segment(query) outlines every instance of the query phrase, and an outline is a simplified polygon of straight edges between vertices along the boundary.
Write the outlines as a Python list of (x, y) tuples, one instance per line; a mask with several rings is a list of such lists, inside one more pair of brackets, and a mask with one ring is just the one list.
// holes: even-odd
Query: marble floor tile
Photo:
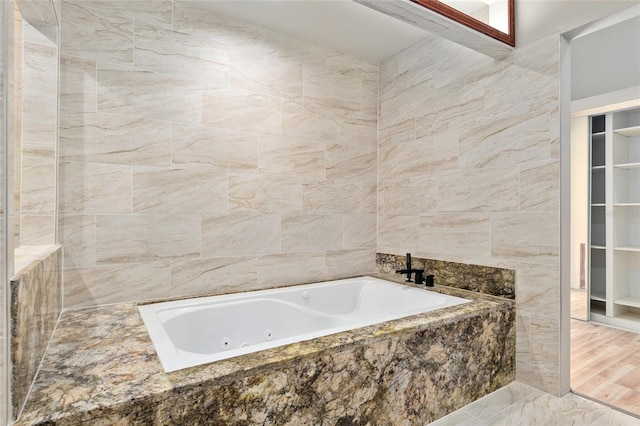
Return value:
[(640, 425), (640, 419), (623, 413), (606, 406), (570, 393), (560, 397), (556, 397), (519, 382), (513, 382), (508, 385), (430, 424), (434, 426), (467, 425), (481, 426), (506, 425), (522, 425), (567, 426), (571, 425), (590, 426), (635, 426)]

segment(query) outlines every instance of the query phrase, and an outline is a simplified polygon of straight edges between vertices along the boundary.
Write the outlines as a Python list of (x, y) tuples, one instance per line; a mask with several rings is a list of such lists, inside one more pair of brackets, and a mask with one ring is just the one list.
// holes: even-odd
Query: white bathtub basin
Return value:
[(169, 372), (189, 367), (370, 325), (468, 302), (469, 300), (419, 289), (369, 277), (357, 278), (283, 288), (149, 304), (138, 307), (165, 371)]

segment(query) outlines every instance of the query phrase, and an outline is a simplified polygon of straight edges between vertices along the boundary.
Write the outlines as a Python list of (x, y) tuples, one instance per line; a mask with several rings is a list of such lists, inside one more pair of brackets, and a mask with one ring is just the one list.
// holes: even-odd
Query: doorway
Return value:
[[(640, 239), (640, 195), (636, 198), (635, 188), (640, 188), (640, 14), (636, 8), (625, 11), (564, 35), (564, 56), (562, 78), (565, 89), (563, 98), (571, 98), (571, 113), (563, 114), (564, 129), (570, 128), (570, 139), (565, 131), (563, 137), (570, 153), (563, 163), (565, 181), (570, 180), (570, 197), (563, 201), (571, 216), (563, 216), (563, 239), (568, 238), (568, 247), (563, 246), (563, 253), (568, 253), (563, 262), (563, 296), (569, 300), (563, 304), (563, 325), (570, 348), (562, 347), (571, 355), (562, 358), (570, 367), (568, 381), (573, 392), (618, 408), (640, 417), (640, 296)], [(570, 109), (563, 100), (564, 111)], [(571, 81), (569, 92), (567, 81)]]

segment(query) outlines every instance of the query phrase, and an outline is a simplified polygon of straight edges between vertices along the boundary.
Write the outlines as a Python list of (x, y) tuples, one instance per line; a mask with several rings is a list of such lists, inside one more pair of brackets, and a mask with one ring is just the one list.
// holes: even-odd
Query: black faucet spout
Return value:
[(413, 269), (411, 263), (411, 254), (407, 252), (406, 259), (406, 269), (396, 270), (396, 273), (401, 274), (407, 274), (407, 278), (404, 282), (413, 282), (411, 276), (414, 272), (416, 275), (416, 283), (422, 284), (423, 280), (423, 276), (424, 270), (422, 269)]

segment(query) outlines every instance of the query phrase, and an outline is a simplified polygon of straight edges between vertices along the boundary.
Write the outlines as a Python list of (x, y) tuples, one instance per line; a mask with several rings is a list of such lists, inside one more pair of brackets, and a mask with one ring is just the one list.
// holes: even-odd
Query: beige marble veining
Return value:
[(357, 212), (362, 212), (361, 205), (367, 194), (365, 185), (364, 187), (362, 183), (337, 180), (327, 180), (317, 183), (304, 183), (302, 190), (302, 203), (304, 214), (347, 214)]
[(559, 180), (560, 166), (559, 161), (554, 160), (549, 162), (531, 163), (519, 166), (520, 206), (520, 210), (527, 211), (547, 211), (557, 209), (559, 204), (559, 190), (555, 184)]
[[(557, 34), (517, 48), (507, 57), (497, 60), (437, 36), (431, 36), (381, 63), (379, 68), (380, 94), (378, 186), (382, 188), (390, 183), (419, 177), (435, 179), (438, 190), (437, 208), (425, 214), (408, 210), (389, 215), (383, 202), (378, 207), (377, 251), (399, 255), (412, 252), (414, 256), (466, 264), (477, 264), (515, 270), (515, 295), (518, 306), (517, 361), (517, 377), (525, 383), (556, 395), (560, 394), (560, 338), (555, 339), (559, 306), (559, 178), (554, 169), (558, 159), (559, 43)], [(460, 225), (452, 214), (470, 215), (483, 214), (484, 218), (460, 218)], [(531, 328), (532, 319), (544, 324)]]
[[(97, 70), (96, 60), (86, 59), (60, 54), (60, 73), (59, 98), (60, 108), (71, 108), (88, 112), (95, 112), (97, 108), (97, 92), (96, 88)], [(61, 118), (66, 117), (62, 113)]]
[(22, 175), (21, 188), (20, 211), (24, 213), (37, 214), (46, 214), (53, 215), (55, 209), (56, 189), (55, 174), (56, 163), (55, 159), (32, 157), (23, 155), (21, 171)]
[[(345, 276), (348, 263), (356, 272), (370, 272), (372, 261), (365, 252), (374, 248), (376, 220), (378, 65), (203, 9), (191, 2), (158, 0), (137, 2), (62, 0), (61, 18), (63, 41), (60, 82), (60, 139), (59, 238), (66, 247), (65, 304), (76, 307), (143, 299), (259, 288), (295, 278), (281, 276), (291, 258), (307, 267), (300, 277), (311, 280)], [(86, 31), (93, 26), (101, 33), (91, 38)]]
[(133, 173), (132, 193), (133, 201), (133, 212), (145, 214), (180, 214), (186, 212), (190, 214), (226, 214), (228, 210), (227, 196), (228, 192), (228, 180), (226, 174), (214, 171), (179, 169), (160, 170), (152, 168), (136, 168)]
[(172, 164), (186, 167), (211, 168), (232, 171), (257, 171), (257, 143), (258, 135), (252, 133), (235, 130), (210, 127), (183, 126), (174, 123), (172, 127)]
[(170, 258), (190, 258), (199, 256), (201, 248), (200, 236), (201, 224), (201, 217), (194, 215), (141, 214), (137, 215), (97, 215), (96, 220), (96, 263), (101, 264), (150, 261)]
[(204, 106), (202, 85), (198, 83), (174, 76), (135, 69), (131, 70), (106, 66), (98, 68), (97, 77), (97, 101), (98, 111), (122, 115), (176, 122), (188, 125), (199, 125), (203, 123)]
[[(25, 94), (23, 98), (22, 133), (22, 152), (25, 156), (55, 159), (56, 145), (57, 110), (55, 102), (48, 102), (40, 98), (39, 94), (34, 96), (29, 97)], [(56, 87), (56, 82), (54, 81), (51, 87)], [(58, 66), (54, 64), (52, 69)]]
[(51, 214), (38, 215), (30, 214), (20, 214), (20, 241), (21, 245), (33, 246), (34, 245), (49, 245), (53, 241), (55, 241), (55, 217)]
[[(59, 165), (58, 213), (63, 214), (105, 214), (130, 213), (132, 209), (131, 203), (132, 167), (117, 165), (62, 162)], [(78, 180), (82, 182), (82, 186), (77, 185)]]
[(231, 50), (230, 59), (230, 85), (238, 88), (249, 90), (269, 96), (279, 96), (287, 98), (297, 98), (303, 95), (303, 66), (298, 63), (277, 59), (272, 56), (259, 54), (241, 48)]
[(285, 138), (277, 136), (260, 135), (258, 138), (258, 172), (265, 174), (295, 174), (301, 177), (316, 179), (323, 179), (325, 176), (325, 159), (326, 145), (324, 141), (304, 138)]
[[(342, 133), (342, 125), (329, 111), (329, 115), (324, 111), (322, 106), (305, 98), (302, 103), (298, 100), (283, 102), (282, 107), (282, 135), (290, 137), (299, 137), (316, 139), (321, 140), (340, 140)], [(344, 113), (345, 112), (337, 108), (337, 111)]]
[(493, 256), (516, 260), (536, 261), (542, 263), (557, 264), (559, 252), (558, 213), (492, 213), (491, 232), (492, 247), (491, 252)]
[(327, 278), (326, 271), (326, 257), (324, 251), (318, 252), (274, 254), (262, 256), (258, 258), (257, 278), (260, 285), (266, 287), (271, 287), (301, 283), (307, 283), (323, 281)]
[(84, 6), (118, 15), (124, 15), (129, 16), (135, 20), (152, 24), (163, 27), (170, 27), (172, 22), (172, 4), (171, 0), (150, 0), (131, 2), (127, 0), (67, 0), (71, 3)]
[(171, 296), (177, 296), (224, 293), (239, 291), (250, 291), (258, 288), (257, 275), (257, 268), (258, 262), (256, 257), (226, 257), (210, 259), (190, 259), (171, 261)]
[(261, 134), (282, 135), (282, 102), (280, 98), (264, 95), (246, 90), (234, 88), (207, 88), (203, 91), (202, 102), (202, 121), (204, 125), (253, 132)]
[(256, 213), (269, 214), (302, 214), (303, 198), (303, 190), (302, 179), (296, 176), (278, 175), (236, 174), (229, 174), (229, 214), (252, 214)]
[(376, 248), (376, 241), (375, 228), (377, 220), (376, 215), (372, 214), (363, 215), (353, 214), (351, 215), (343, 215), (344, 235), (343, 243), (346, 249), (363, 247), (372, 248)]
[(72, 56), (79, 56), (89, 59), (120, 65), (131, 66), (133, 62), (133, 20), (122, 16), (102, 11), (98, 12), (88, 7), (91, 2), (83, 2), (79, 4), (74, 4), (67, 1), (62, 2), (60, 34), (61, 39), (60, 44), (61, 53)]
[(354, 248), (356, 249), (328, 250), (325, 253), (325, 263), (327, 276), (332, 277), (350, 277), (354, 275), (369, 275), (375, 272), (375, 248)]
[(136, 23), (135, 30), (134, 66), (137, 68), (175, 76), (200, 82), (210, 87), (227, 87), (229, 83), (229, 74), (230, 64), (228, 48), (225, 44), (216, 42), (214, 38), (195, 37), (188, 33), (163, 29), (156, 26), (143, 23)]
[(287, 252), (314, 251), (343, 249), (343, 223), (342, 216), (336, 215), (286, 215), (282, 217), (282, 251)]
[[(253, 214), (244, 214), (242, 215), (207, 215), (202, 217), (202, 256), (206, 258), (212, 257), (235, 256), (239, 253), (247, 255), (257, 255), (281, 252), (281, 215), (263, 214), (259, 215)], [(261, 238), (256, 238), (257, 234)]]
[[(313, 424), (321, 418), (332, 423), (364, 419), (377, 424), (394, 424), (402, 417), (427, 423), (513, 380), (513, 364), (509, 355), (499, 357), (495, 338), (506, 352), (513, 350), (511, 302), (494, 297), (439, 287), (434, 290), (472, 298), (471, 303), (324, 337), (166, 374), (162, 369), (135, 305), (123, 304), (65, 312), (50, 345), (19, 425), (49, 423), (64, 425), (87, 421), (97, 424), (141, 422), (147, 424), (164, 424), (175, 422), (199, 424), (216, 419), (221, 422), (244, 420), (249, 424), (298, 424), (305, 419)], [(453, 337), (459, 340), (460, 327), (471, 327), (478, 332), (458, 342), (467, 349), (471, 363), (456, 355), (459, 351), (446, 346)], [(445, 394), (429, 377), (437, 372), (443, 382), (451, 383), (458, 391)], [(493, 378), (485, 374), (490, 365), (496, 369)], [(486, 330), (487, 340), (482, 338), (481, 330)], [(414, 410), (416, 400), (422, 409)]]
[(513, 211), (518, 204), (518, 175), (516, 167), (507, 168), (500, 168), (466, 171), (459, 171), (455, 173), (447, 173), (439, 176), (437, 182), (441, 196), (439, 202), (439, 210), (443, 212), (505, 211)]
[(166, 122), (135, 117), (71, 109), (66, 109), (61, 112), (61, 117), (59, 129), (59, 153), (61, 161), (148, 166), (169, 166), (172, 160), (171, 153), (172, 146), (171, 131), (171, 124)]
[[(170, 296), (171, 280), (170, 262), (165, 260), (150, 262), (133, 262), (127, 263), (127, 267), (123, 268), (121, 264), (111, 264), (96, 266), (66, 267), (64, 271), (65, 280), (64, 293), (64, 300), (65, 306), (72, 307), (94, 306), (98, 304), (106, 304), (124, 302), (143, 299), (166, 298)], [(130, 286), (129, 282), (137, 282), (136, 286)]]

